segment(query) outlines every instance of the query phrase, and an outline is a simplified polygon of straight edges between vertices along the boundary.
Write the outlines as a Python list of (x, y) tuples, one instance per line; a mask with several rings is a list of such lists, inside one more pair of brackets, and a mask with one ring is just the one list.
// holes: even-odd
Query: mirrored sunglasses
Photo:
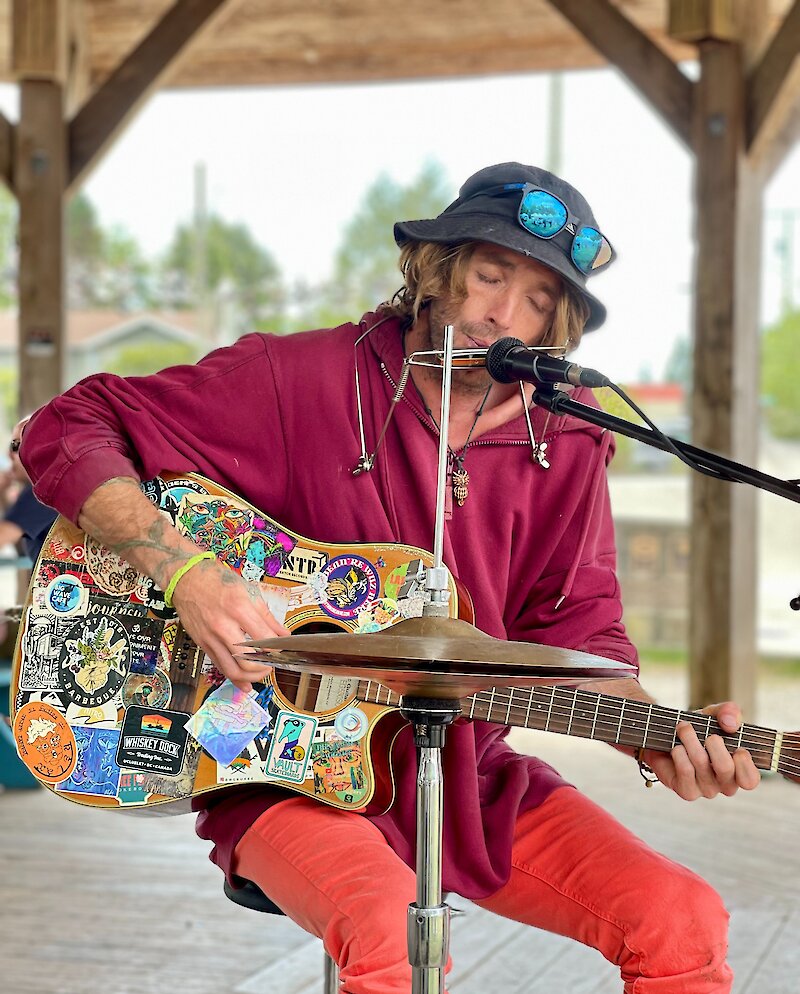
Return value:
[(579, 219), (571, 215), (567, 207), (559, 197), (530, 183), (509, 183), (477, 191), (471, 196), (494, 196), (521, 190), (521, 195), (517, 218), (521, 226), (530, 233), (542, 239), (553, 239), (564, 230), (572, 236), (569, 252), (569, 256), (575, 267), (585, 275), (595, 273), (609, 264), (616, 256), (610, 243), (601, 232), (592, 226), (582, 224)]

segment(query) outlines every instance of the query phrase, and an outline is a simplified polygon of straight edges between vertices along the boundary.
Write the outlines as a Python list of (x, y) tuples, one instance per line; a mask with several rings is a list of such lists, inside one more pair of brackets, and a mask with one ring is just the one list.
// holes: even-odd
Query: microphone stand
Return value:
[(671, 451), (670, 444), (698, 467), (715, 471), (712, 475), (720, 474), (717, 478), (730, 482), (743, 482), (793, 501), (800, 503), (800, 486), (797, 482), (779, 479), (705, 449), (700, 448), (669, 436), (661, 436), (648, 427), (639, 425), (573, 400), (566, 392), (543, 385), (538, 385), (533, 394), (534, 403), (556, 414), (570, 414), (595, 425), (633, 438), (664, 451)]
[[(565, 391), (543, 384), (536, 387), (533, 396), (534, 403), (556, 414), (570, 414), (592, 424), (627, 436), (664, 451), (671, 451), (670, 443), (676, 449), (691, 460), (694, 469), (714, 471), (711, 475), (727, 482), (742, 482), (800, 504), (800, 486), (797, 481), (783, 480), (734, 461), (715, 453), (684, 442), (671, 436), (660, 435), (648, 427), (636, 424), (573, 400)], [(790, 609), (800, 611), (800, 594), (789, 602)]]

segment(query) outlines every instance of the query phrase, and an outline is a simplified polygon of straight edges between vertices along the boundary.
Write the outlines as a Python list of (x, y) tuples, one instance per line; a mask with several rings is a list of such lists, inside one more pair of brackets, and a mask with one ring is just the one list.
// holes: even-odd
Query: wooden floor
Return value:
[[(7, 994), (295, 994), (321, 990), (322, 946), (286, 919), (261, 916), (234, 906), (223, 897), (219, 872), (206, 859), (208, 846), (194, 836), (191, 816), (152, 819), (80, 808), (39, 789), (0, 793), (0, 993)], [(731, 961), (736, 973), (735, 994), (796, 994), (800, 985), (800, 786), (771, 775), (755, 793), (689, 805), (659, 787), (646, 791), (631, 761), (600, 744), (531, 732), (515, 732), (515, 745), (552, 761), (570, 779), (662, 851), (699, 871), (719, 889), (732, 913)], [(593, 951), (571, 942), (495, 918), (456, 898), (450, 903), (466, 910), (452, 922), (453, 969), (448, 986), (456, 994), (569, 992), (573, 994), (619, 994), (622, 986), (614, 970)], [(800, 713), (800, 681), (763, 687), (758, 722), (789, 730)], [(658, 695), (663, 704), (682, 706), (682, 685), (667, 677)]]

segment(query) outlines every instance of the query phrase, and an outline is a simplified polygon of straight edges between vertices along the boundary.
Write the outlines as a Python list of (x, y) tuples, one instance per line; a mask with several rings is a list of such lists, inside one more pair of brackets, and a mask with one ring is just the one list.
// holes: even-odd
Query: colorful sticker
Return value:
[(209, 695), (186, 725), (187, 732), (220, 764), (228, 766), (242, 751), (271, 721), (269, 713), (257, 702), (255, 694), (242, 691), (228, 680)]
[(330, 616), (339, 619), (352, 619), (377, 597), (380, 585), (378, 573), (374, 566), (362, 557), (354, 555), (343, 555), (330, 560), (322, 572), (327, 582), (325, 601), (320, 604), (323, 611)]
[(310, 549), (300, 546), (295, 546), (277, 576), (284, 579), (299, 583), (305, 583), (314, 575), (320, 572), (326, 565), (328, 558), (323, 551)]
[(266, 773), (269, 778), (301, 783), (305, 780), (311, 757), (311, 744), (317, 723), (315, 718), (286, 711), (280, 711), (275, 721), (272, 740), (266, 766)]
[(344, 741), (330, 729), (326, 729), (323, 737), (314, 741), (311, 755), (314, 786), (314, 793), (318, 795), (332, 794), (348, 804), (357, 804), (363, 800), (367, 789), (367, 784), (364, 768), (364, 760), (360, 744)]
[(285, 566), (297, 540), (278, 528), (276, 524), (266, 519), (256, 516), (252, 522), (253, 530), (246, 545), (245, 558), (241, 572), (245, 579), (260, 580), (265, 576), (276, 577)]
[(85, 614), (88, 602), (89, 592), (83, 584), (78, 576), (66, 572), (53, 578), (44, 589), (36, 588), (33, 592), (33, 605), (37, 610), (50, 611), (60, 616), (65, 617)]
[(117, 795), (121, 805), (143, 805), (149, 794), (146, 785), (147, 774), (124, 770), (120, 772)]
[(358, 613), (356, 632), (365, 633), (381, 631), (401, 620), (402, 616), (397, 601), (387, 597), (377, 599)]
[(162, 669), (156, 669), (151, 674), (130, 673), (126, 678), (122, 686), (122, 702), (125, 707), (133, 705), (149, 708), (164, 708), (169, 705), (172, 693), (172, 686), (166, 672)]
[(21, 760), (40, 780), (55, 785), (70, 776), (77, 763), (77, 752), (75, 735), (62, 714), (51, 706), (43, 702), (30, 702), (18, 711), (14, 719), (13, 731), (17, 752)]
[(129, 769), (147, 771), (167, 776), (177, 776), (181, 771), (187, 740), (185, 725), (189, 715), (185, 713), (163, 709), (153, 709), (132, 705), (126, 709), (117, 755), (118, 765)]
[(130, 657), (130, 645), (127, 632), (117, 619), (105, 616), (84, 618), (70, 629), (59, 654), (59, 678), (62, 688), (72, 702), (83, 707), (94, 707), (105, 703), (117, 697), (124, 679), (128, 672)]
[(74, 730), (78, 754), (78, 759), (72, 775), (56, 787), (56, 791), (98, 796), (115, 797), (117, 792), (120, 770), (115, 758), (120, 736), (119, 729), (81, 727)]
[(253, 515), (250, 511), (234, 505), (222, 497), (200, 498), (193, 495), (186, 495), (179, 510), (178, 521), (180, 529), (202, 549), (212, 551), (218, 559), (236, 571), (240, 571), (245, 559), (247, 546), (253, 525)]
[(184, 757), (178, 775), (161, 775), (154, 772), (147, 772), (143, 774), (144, 779), (142, 783), (147, 794), (156, 794), (171, 798), (189, 797), (192, 793), (202, 751), (200, 745), (193, 738), (187, 737)]

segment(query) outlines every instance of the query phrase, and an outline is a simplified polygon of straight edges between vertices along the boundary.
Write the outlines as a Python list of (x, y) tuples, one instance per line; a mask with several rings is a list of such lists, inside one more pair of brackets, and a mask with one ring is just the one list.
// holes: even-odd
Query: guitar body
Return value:
[[(356, 700), (357, 683), (276, 671), (259, 691), (258, 701), (270, 719), (223, 762), (212, 742), (230, 743), (237, 724), (236, 709), (222, 696), (231, 688), (186, 633), (152, 581), (61, 516), (50, 531), (37, 562), (23, 610), (14, 657), (10, 696), (13, 731), (18, 754), (36, 778), (57, 795), (83, 805), (170, 814), (187, 810), (192, 796), (245, 784), (272, 784), (346, 810), (360, 810), (373, 799), (388, 808), (394, 794), (388, 758), (393, 740), (404, 721), (393, 706)], [(316, 542), (293, 532), (221, 486), (195, 474), (166, 474), (142, 485), (143, 491), (184, 534), (257, 587), (273, 612), (293, 632), (326, 631), (367, 632), (385, 629), (422, 611), (424, 571), (433, 559), (425, 550), (398, 544), (333, 545)], [(452, 617), (470, 609), (469, 600), (450, 577)], [(371, 755), (386, 758), (378, 779)], [(186, 731), (186, 723), (205, 731), (196, 737)]]

